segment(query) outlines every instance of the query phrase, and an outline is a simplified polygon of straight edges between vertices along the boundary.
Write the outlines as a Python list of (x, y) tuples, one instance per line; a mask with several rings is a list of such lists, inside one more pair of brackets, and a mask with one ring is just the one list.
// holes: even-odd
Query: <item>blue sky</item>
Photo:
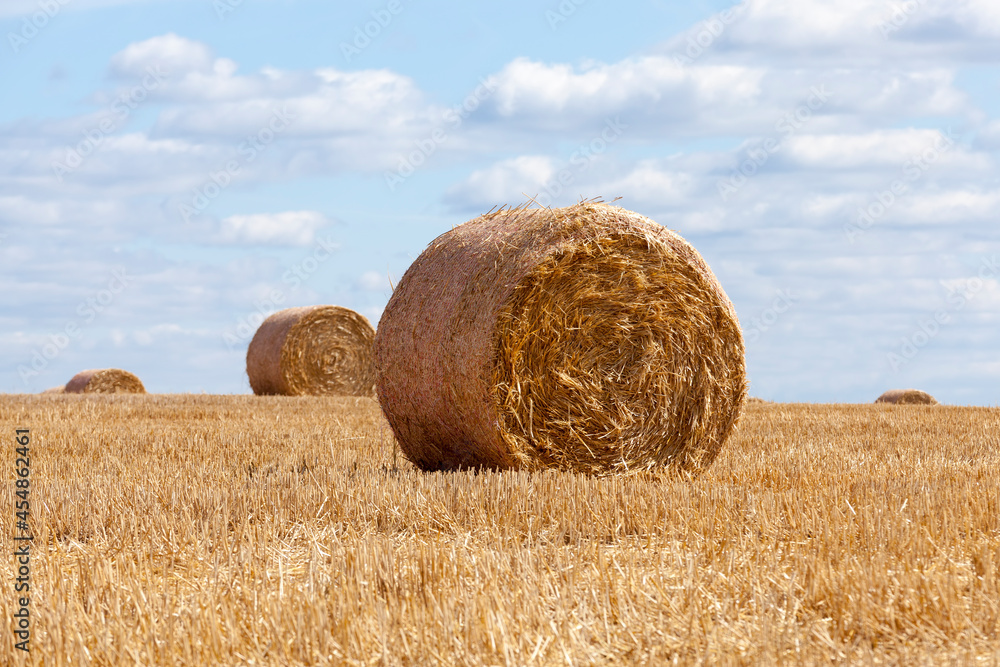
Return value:
[(552, 206), (603, 196), (683, 234), (707, 259), (736, 306), (745, 332), (752, 395), (780, 401), (870, 402), (887, 388), (917, 387), (954, 404), (1000, 405), (1000, 163), (1000, 6), (992, 0), (665, 2), (604, 3), (591, 0), (490, 4), (398, 0), (347, 4), (300, 0), (6, 0), (0, 7), (0, 74), (8, 92), (0, 111), (1, 392), (35, 392), (65, 382), (80, 369), (112, 366), (134, 371), (153, 392), (249, 393), (243, 355), (256, 324), (272, 309), (318, 303), (347, 305), (377, 322), (395, 280), (436, 235), (497, 205), (521, 203), (525, 192)]

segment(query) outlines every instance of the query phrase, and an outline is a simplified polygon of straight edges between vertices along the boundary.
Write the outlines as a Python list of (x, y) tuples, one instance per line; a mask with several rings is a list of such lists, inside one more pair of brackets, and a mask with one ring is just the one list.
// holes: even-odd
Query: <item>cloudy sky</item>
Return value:
[(593, 0), (487, 3), (396, 0), (336, 3), (319, 0), (5, 0), (0, 6), (0, 74), (7, 90), (0, 111), (1, 392), (33, 392), (64, 383), (79, 369), (114, 366), (132, 370), (155, 392), (249, 392), (243, 357), (260, 317), (276, 308), (319, 303), (347, 305), (377, 322), (395, 280), (436, 235), (499, 204), (520, 204), (528, 194), (546, 206), (603, 196), (677, 231), (703, 253), (736, 305), (746, 335), (751, 394), (780, 401), (869, 402), (887, 388), (919, 387), (952, 404), (1000, 405), (1000, 5), (994, 0), (776, 0), (612, 3)]

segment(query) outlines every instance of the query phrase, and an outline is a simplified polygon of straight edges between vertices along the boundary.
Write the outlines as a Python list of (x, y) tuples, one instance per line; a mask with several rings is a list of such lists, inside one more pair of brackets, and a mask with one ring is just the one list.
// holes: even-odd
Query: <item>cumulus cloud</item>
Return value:
[(655, 117), (664, 125), (686, 120), (709, 105), (721, 108), (757, 106), (764, 70), (733, 65), (708, 66), (693, 71), (682, 68), (672, 58), (652, 56), (625, 60), (611, 64), (590, 63), (580, 67), (559, 63), (548, 64), (517, 58), (490, 79), (497, 90), (485, 103), (498, 117), (535, 128), (562, 131), (578, 129), (583, 125), (626, 111), (633, 117)]
[[(179, 36), (173, 33), (167, 34), (131, 44), (111, 58), (110, 69), (113, 74), (122, 77), (144, 77), (150, 69), (163, 70), (170, 76), (178, 77), (193, 73), (207, 73), (213, 71), (215, 63), (211, 49), (205, 44)], [(235, 63), (221, 59), (219, 68), (224, 70), (235, 69)]]
[[(919, 160), (926, 154), (929, 160), (948, 159), (949, 154), (954, 155), (961, 150), (955, 143), (959, 138), (956, 134), (937, 130), (909, 128), (900, 130), (880, 130), (856, 134), (835, 134), (807, 135), (790, 138), (783, 156), (797, 167), (840, 169), (883, 169), (887, 167), (899, 167), (909, 162)], [(982, 166), (966, 163), (966, 167)]]
[(272, 214), (233, 215), (225, 218), (221, 221), (218, 239), (223, 243), (257, 245), (258, 244), (293, 245), (304, 246), (314, 242), (316, 231), (330, 223), (322, 213), (314, 211), (291, 211)]
[(1000, 120), (994, 120), (984, 124), (984, 125), (979, 131), (977, 137), (977, 146), (989, 150), (996, 150), (1000, 149)]
[(289, 136), (339, 137), (352, 133), (372, 134), (377, 130), (387, 133), (397, 133), (429, 116), (421, 93), (409, 78), (382, 69), (348, 73), (326, 68), (309, 73), (268, 70), (249, 77), (234, 76), (234, 70), (219, 71), (217, 67), (210, 75), (190, 75), (180, 81), (165, 85), (165, 94), (180, 104), (161, 113), (155, 132), (160, 135), (210, 137), (232, 137), (259, 130), (277, 109), (295, 120), (289, 130)]
[(387, 274), (369, 270), (363, 273), (359, 279), (358, 284), (361, 289), (368, 291), (381, 291), (392, 288)]
[[(80, 11), (131, 4), (145, 4), (158, 1), (162, 2), (167, 0), (71, 0), (73, 1), (63, 0), (58, 3), (59, 11)], [(43, 11), (38, 0), (5, 0), (0, 6), (0, 18), (11, 16), (30, 16)]]
[(737, 58), (784, 68), (873, 65), (883, 67), (892, 62), (932, 62), (943, 58), (973, 61), (992, 59), (993, 42), (1000, 33), (1000, 13), (990, 0), (914, 0), (896, 3), (874, 3), (863, 0), (833, 0), (825, 2), (797, 2), (793, 0), (754, 0), (740, 3), (726, 13), (716, 14), (665, 43), (662, 51), (698, 62)]
[(653, 138), (674, 140), (716, 135), (780, 134), (808, 122), (811, 131), (852, 130), (883, 126), (888, 119), (919, 115), (967, 115), (972, 112), (967, 96), (954, 86), (954, 71), (945, 68), (920, 66), (910, 69), (855, 67), (786, 70), (721, 60), (684, 65), (672, 56), (653, 55), (606, 64), (592, 62), (576, 67), (563, 63), (542, 63), (519, 58), (490, 78), (497, 90), (484, 104), (491, 114), (510, 128), (562, 136), (592, 131), (608, 118), (619, 116), (631, 127), (625, 142), (645, 141)]
[(484, 202), (505, 203), (521, 202), (527, 196), (533, 196), (539, 193), (552, 178), (556, 171), (554, 161), (547, 156), (520, 156), (515, 158), (504, 160), (487, 168), (475, 171), (461, 183), (449, 190), (445, 197), (447, 202), (456, 207), (480, 207)]
[[(207, 45), (171, 33), (129, 45), (111, 58), (110, 70), (117, 78), (148, 79), (150, 69), (162, 68), (154, 85), (122, 104), (122, 91), (131, 91), (132, 81), (91, 96), (101, 109), (68, 118), (18, 121), (0, 129), (0, 211), (12, 219), (35, 219), (65, 226), (85, 217), (57, 213), (96, 204), (113, 208), (131, 197), (160, 197), (170, 215), (155, 214), (153, 220), (177, 221), (180, 205), (190, 206), (215, 175), (235, 164), (225, 180), (233, 185), (226, 196), (259, 183), (311, 175), (363, 171), (374, 173), (392, 166), (418, 139), (428, 136), (443, 110), (427, 103), (411, 78), (384, 70), (344, 72), (330, 68), (291, 72), (267, 68), (240, 76), (235, 62), (216, 56)], [(154, 110), (152, 126), (134, 126), (138, 111)], [(108, 225), (125, 216), (92, 217)]]

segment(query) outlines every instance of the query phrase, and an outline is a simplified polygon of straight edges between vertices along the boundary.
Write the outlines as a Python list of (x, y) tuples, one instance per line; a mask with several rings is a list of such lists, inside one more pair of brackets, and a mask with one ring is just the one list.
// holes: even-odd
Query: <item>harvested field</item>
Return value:
[[(711, 467), (694, 480), (672, 473), (603, 478), (553, 471), (423, 473), (399, 455), (376, 402), (367, 398), (125, 395), (7, 396), (0, 396), (0, 421), (12, 441), (15, 428), (31, 428), (34, 553), (32, 561), (32, 652), (26, 661), (9, 638), (0, 645), (0, 664), (498, 665), (851, 663), (856, 664), (996, 664), (1000, 657), (1000, 409), (950, 407), (904, 410), (884, 405), (803, 405), (750, 403), (734, 434)], [(0, 530), (14, 536), (14, 489), (7, 472)], [(14, 562), (10, 555), (0, 560), (0, 578), (12, 583)], [(14, 598), (8, 585), (0, 610), (10, 624)]]

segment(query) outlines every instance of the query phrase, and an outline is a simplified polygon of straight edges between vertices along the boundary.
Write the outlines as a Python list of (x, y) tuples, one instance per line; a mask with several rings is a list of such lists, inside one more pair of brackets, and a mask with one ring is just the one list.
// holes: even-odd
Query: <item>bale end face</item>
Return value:
[(741, 335), (735, 321), (701, 305), (717, 301), (717, 295), (685, 256), (654, 246), (642, 235), (608, 234), (606, 238), (588, 241), (549, 256), (519, 282), (501, 315), (496, 337), (493, 397), (500, 411), (501, 435), (513, 456), (532, 467), (552, 467), (596, 473), (636, 471), (672, 462), (686, 468), (704, 467), (716, 457), (728, 431), (729, 415), (735, 414), (743, 392), (739, 358), (743, 357)]

